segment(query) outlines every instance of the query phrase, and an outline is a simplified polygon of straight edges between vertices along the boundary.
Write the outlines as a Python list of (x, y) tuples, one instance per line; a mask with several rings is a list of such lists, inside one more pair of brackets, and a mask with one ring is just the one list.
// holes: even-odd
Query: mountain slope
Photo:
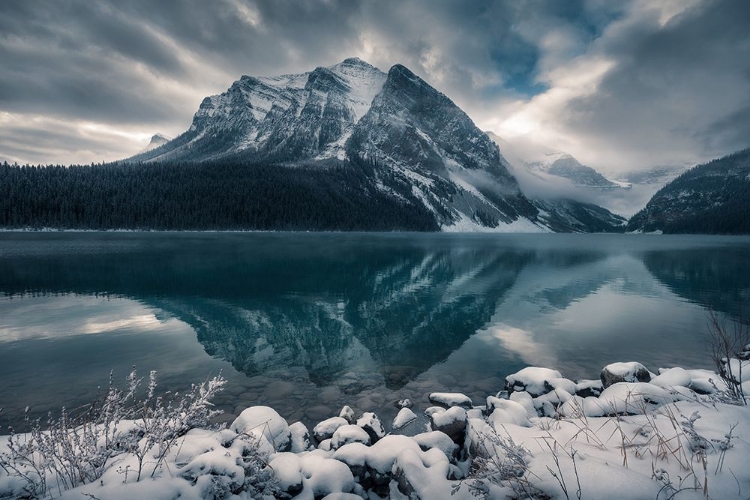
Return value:
[(627, 227), (629, 231), (649, 232), (680, 233), (744, 234), (750, 233), (750, 149), (746, 149), (719, 159), (697, 166), (681, 175), (658, 191), (643, 209), (630, 220)]
[[(243, 77), (222, 94), (204, 99), (188, 131), (166, 144), (131, 158), (125, 162), (213, 162), (221, 160), (310, 169), (310, 182), (315, 183), (315, 169), (367, 164), (373, 187), (402, 205), (416, 199), (428, 210), (443, 230), (519, 231), (530, 232), (549, 231), (616, 230), (609, 213), (592, 225), (574, 216), (591, 211), (565, 209), (552, 225), (549, 217), (540, 217), (539, 208), (525, 196), (497, 146), (448, 98), (402, 65), (394, 65), (387, 74), (357, 58), (351, 58), (333, 66), (316, 68), (312, 72), (274, 77)], [(545, 208), (553, 212), (558, 209), (550, 205)]]
[(134, 161), (177, 160), (205, 161), (240, 153), (251, 157), (256, 161), (292, 161), (335, 158), (343, 160), (344, 145), (354, 126), (367, 111), (373, 99), (385, 82), (386, 74), (358, 58), (351, 58), (328, 68), (320, 67), (307, 73), (267, 77), (243, 76), (224, 93), (205, 98), (198, 109), (188, 130), (165, 146), (130, 158)]

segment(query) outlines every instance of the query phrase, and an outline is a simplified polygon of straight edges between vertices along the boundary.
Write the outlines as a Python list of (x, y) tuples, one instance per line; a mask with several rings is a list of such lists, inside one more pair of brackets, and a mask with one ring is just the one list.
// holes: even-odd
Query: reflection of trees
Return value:
[(678, 295), (686, 299), (737, 318), (750, 315), (750, 263), (747, 247), (729, 246), (728, 247), (682, 250), (678, 253), (674, 251), (656, 251), (646, 252), (643, 256), (643, 262), (652, 275)]

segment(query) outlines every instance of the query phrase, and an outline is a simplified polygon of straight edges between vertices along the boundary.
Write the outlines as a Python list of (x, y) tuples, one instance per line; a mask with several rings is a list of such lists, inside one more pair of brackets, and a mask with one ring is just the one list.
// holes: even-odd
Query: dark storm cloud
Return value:
[(654, 16), (644, 16), (601, 44), (600, 50), (616, 64), (604, 77), (594, 94), (571, 100), (562, 121), (569, 130), (616, 151), (640, 149), (640, 159), (658, 158), (664, 162), (708, 158), (750, 146), (750, 11), (750, 3), (743, 0), (716, 0), (702, 2), (678, 15), (662, 26)]

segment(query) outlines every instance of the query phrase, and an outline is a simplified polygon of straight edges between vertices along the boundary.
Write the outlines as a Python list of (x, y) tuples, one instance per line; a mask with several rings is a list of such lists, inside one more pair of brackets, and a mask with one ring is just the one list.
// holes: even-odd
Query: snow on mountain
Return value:
[(364, 165), (374, 186), (400, 203), (420, 204), (427, 208), (444, 230), (539, 231), (585, 231), (589, 225), (577, 220), (571, 224), (572, 212), (565, 207), (563, 217), (540, 217), (540, 210), (523, 192), (496, 144), (451, 100), (402, 65), (395, 65), (386, 73), (357, 58), (349, 58), (333, 66), (317, 68), (310, 72), (272, 77), (243, 76), (224, 93), (204, 99), (186, 132), (161, 147), (140, 154), (126, 161), (213, 161), (222, 158), (269, 164), (304, 166)]
[(519, 138), (509, 141), (498, 136), (491, 132), (486, 132), (493, 139), (516, 168), (528, 169), (536, 173), (546, 174), (567, 179), (575, 186), (584, 188), (603, 189), (614, 189), (627, 187), (627, 184), (610, 180), (592, 168), (584, 165), (571, 155), (565, 152), (547, 147), (527, 138)]
[(147, 152), (162, 146), (170, 141), (171, 139), (161, 134), (157, 133), (151, 137), (149, 144), (140, 152), (143, 153)]

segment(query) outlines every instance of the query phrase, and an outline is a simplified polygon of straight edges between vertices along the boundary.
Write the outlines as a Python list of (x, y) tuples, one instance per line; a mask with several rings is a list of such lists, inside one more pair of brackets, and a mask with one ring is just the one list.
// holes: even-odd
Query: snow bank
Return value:
[[(314, 427), (315, 445), (306, 426), (298, 421), (290, 425), (269, 407), (246, 408), (227, 430), (192, 429), (167, 450), (163, 466), (148, 470), (139, 481), (136, 476), (137, 456), (124, 452), (110, 462), (100, 479), (54, 495), (66, 500), (87, 497), (106, 499), (272, 499), (279, 498), (344, 500), (386, 498), (466, 500), (481, 495), (494, 500), (511, 497), (564, 498), (559, 479), (564, 479), (569, 488), (580, 488), (582, 498), (636, 499), (674, 497), (679, 489), (679, 498), (706, 498), (702, 490), (707, 483), (709, 498), (736, 498), (738, 489), (750, 492), (750, 469), (746, 464), (750, 451), (750, 407), (729, 404), (720, 375), (709, 370), (661, 369), (654, 376), (640, 363), (616, 363), (604, 368), (610, 376), (626, 378), (650, 377), (651, 382), (611, 382), (588, 380), (576, 382), (563, 378), (558, 371), (531, 366), (505, 379), (511, 391), (487, 396), (486, 406), (464, 409), (472, 400), (460, 393), (430, 393), (429, 401), (442, 405), (421, 409), (417, 398), (412, 406), (429, 417), (429, 431), (410, 436), (389, 434), (375, 413), (366, 411), (357, 418), (351, 407), (344, 407), (339, 416), (324, 420)], [(29, 487), (23, 478), (0, 469), (0, 498), (17, 498)], [(397, 429), (420, 418), (403, 404), (390, 429)], [(7, 437), (0, 440), (0, 456), (8, 452)], [(135, 422), (122, 422), (123, 433), (135, 428)]]

